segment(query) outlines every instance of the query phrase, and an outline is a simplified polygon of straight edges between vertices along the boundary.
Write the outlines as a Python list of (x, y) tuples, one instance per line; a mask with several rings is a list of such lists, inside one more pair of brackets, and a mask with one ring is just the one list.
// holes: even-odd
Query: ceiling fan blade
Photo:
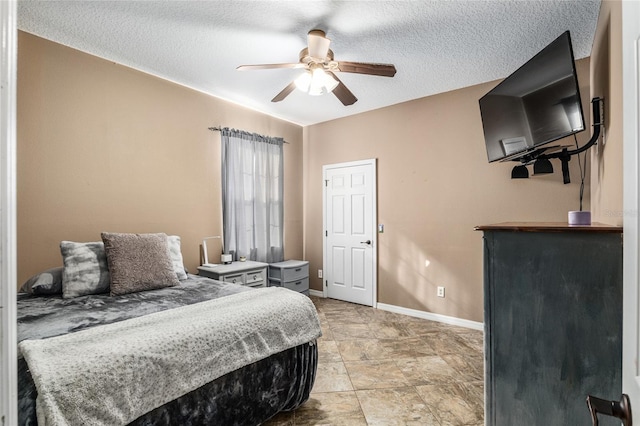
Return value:
[(338, 85), (334, 88), (333, 93), (345, 106), (352, 105), (358, 100), (355, 96), (333, 72), (327, 72), (338, 81)]
[(268, 69), (291, 68), (304, 68), (306, 64), (298, 63), (283, 63), (279, 64), (268, 64), (246, 65), (241, 65), (236, 68), (238, 70), (251, 70)]
[(287, 86), (270, 101), (272, 102), (279, 102), (286, 98), (296, 87), (295, 82), (292, 82)]
[(337, 62), (339, 71), (344, 72), (364, 74), (392, 77), (396, 74), (396, 69), (394, 65), (390, 64), (384, 64), (368, 63), (356, 62), (341, 61)]
[(308, 52), (311, 57), (322, 61), (326, 58), (328, 53), (331, 40), (326, 37), (324, 31), (315, 29), (317, 30), (311, 30), (308, 34)]

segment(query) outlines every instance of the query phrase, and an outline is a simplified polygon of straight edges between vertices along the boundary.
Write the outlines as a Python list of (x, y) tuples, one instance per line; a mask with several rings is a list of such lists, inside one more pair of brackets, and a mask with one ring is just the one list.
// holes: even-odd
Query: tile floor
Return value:
[(323, 337), (318, 340), (319, 362), (316, 380), (309, 400), (294, 412), (280, 413), (265, 424), (265, 426), (336, 425), (418, 425), (433, 426), (483, 425), (483, 332), (388, 312), (341, 301), (312, 297), (321, 321)]

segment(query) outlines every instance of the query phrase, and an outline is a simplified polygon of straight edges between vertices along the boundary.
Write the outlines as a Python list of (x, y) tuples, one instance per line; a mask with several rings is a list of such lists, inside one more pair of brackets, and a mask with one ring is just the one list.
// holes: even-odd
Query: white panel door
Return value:
[(325, 233), (324, 256), (324, 277), (326, 294), (328, 297), (370, 306), (374, 306), (375, 300), (376, 280), (376, 182), (375, 159), (357, 162), (337, 164), (323, 167), (324, 186), (324, 217)]

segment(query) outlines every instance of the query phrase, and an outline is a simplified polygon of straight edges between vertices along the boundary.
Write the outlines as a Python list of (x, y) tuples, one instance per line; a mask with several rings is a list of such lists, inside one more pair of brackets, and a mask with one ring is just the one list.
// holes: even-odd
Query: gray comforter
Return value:
[(178, 307), (213, 299), (245, 291), (252, 291), (250, 288), (217, 281), (195, 275), (189, 275), (187, 280), (183, 280), (179, 286), (141, 292), (120, 296), (111, 296), (107, 294), (91, 295), (68, 299), (64, 299), (59, 296), (42, 296), (34, 297), (24, 294), (18, 295), (18, 315), (17, 328), (18, 342), (27, 339), (39, 339), (62, 335), (100, 325), (112, 323)]
[[(252, 425), (259, 424), (281, 410), (293, 409), (307, 399), (314, 381), (317, 359), (317, 347), (305, 344), (277, 354), (232, 372), (137, 419), (134, 424), (181, 424), (185, 425), (208, 424), (227, 424)], [(18, 340), (37, 339), (66, 334), (104, 324), (114, 323), (123, 320), (237, 293), (254, 290), (248, 288), (191, 275), (179, 287), (169, 288), (114, 297), (108, 295), (86, 296), (73, 299), (63, 299), (59, 297), (35, 297), (19, 296), (18, 307)], [(19, 410), (20, 424), (35, 424), (35, 401), (36, 393), (26, 363), (19, 359)]]

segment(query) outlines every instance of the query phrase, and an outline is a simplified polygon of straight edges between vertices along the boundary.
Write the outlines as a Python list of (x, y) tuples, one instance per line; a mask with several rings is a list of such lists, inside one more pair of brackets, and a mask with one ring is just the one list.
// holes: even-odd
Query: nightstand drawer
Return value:
[(243, 279), (243, 274), (236, 274), (232, 275), (226, 275), (222, 277), (222, 281), (231, 283), (240, 284), (240, 285), (244, 284)]
[(269, 278), (269, 287), (282, 287), (299, 292), (304, 292), (308, 295), (309, 285), (308, 276), (300, 280), (285, 282), (284, 283), (279, 280)]
[(308, 291), (309, 287), (309, 284), (308, 277), (299, 280), (293, 281), (288, 281), (283, 283), (283, 287), (299, 292)]
[(309, 276), (309, 263), (306, 261), (295, 261), (291, 260), (269, 265), (269, 277), (285, 282), (290, 281), (297, 281)]
[(255, 286), (262, 283), (263, 285), (265, 282), (266, 278), (264, 269), (259, 270), (251, 271), (246, 272), (246, 285), (253, 286)]
[(282, 279), (284, 282), (293, 281), (297, 281), (308, 277), (309, 273), (309, 265), (307, 264), (296, 268), (288, 268), (283, 270), (283, 275)]

